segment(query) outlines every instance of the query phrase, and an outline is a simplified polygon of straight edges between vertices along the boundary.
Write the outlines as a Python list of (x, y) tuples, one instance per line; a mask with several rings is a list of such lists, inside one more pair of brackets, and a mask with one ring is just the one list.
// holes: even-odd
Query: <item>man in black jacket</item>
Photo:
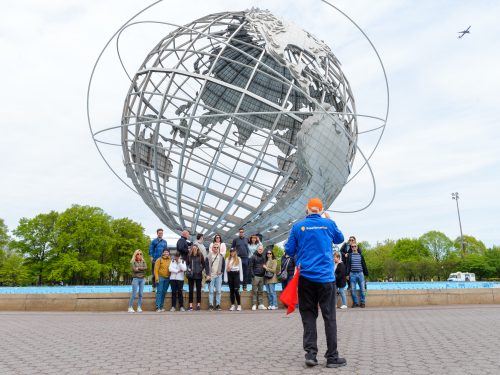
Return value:
[(189, 249), (192, 244), (188, 239), (190, 234), (188, 230), (184, 230), (181, 234), (181, 238), (177, 241), (176, 249), (179, 254), (186, 263), (188, 259)]
[(238, 257), (240, 257), (242, 265), (243, 275), (243, 280), (242, 284), (243, 288), (243, 291), (246, 291), (249, 277), (248, 264), (249, 266), (249, 253), (248, 240), (245, 236), (245, 232), (244, 228), (239, 228), (239, 236), (233, 239), (231, 249), (236, 249)]
[[(341, 259), (344, 264), (347, 264), (347, 260), (348, 256), (352, 253), (351, 245), (357, 245), (357, 241), (355, 237), (356, 236), (350, 236), (347, 242), (346, 242), (341, 246), (340, 251), (341, 255)], [(362, 253), (362, 249), (361, 249), (358, 244), (358, 251), (361, 255)]]
[[(368, 275), (368, 270), (363, 256), (358, 252), (358, 248), (357, 244), (351, 246), (352, 252), (347, 259), (346, 271), (351, 287), (351, 294), (353, 301), (352, 308), (359, 307), (365, 308), (365, 305), (366, 292), (365, 287), (365, 279)], [(361, 305), (358, 304), (356, 285), (358, 285), (360, 290), (361, 296)]]
[(250, 274), (252, 278), (252, 310), (261, 309), (265, 309), (265, 306), (263, 304), (263, 296), (264, 278), (265, 270), (263, 267), (266, 262), (263, 245), (262, 244), (258, 246), (257, 250), (250, 259), (249, 270)]

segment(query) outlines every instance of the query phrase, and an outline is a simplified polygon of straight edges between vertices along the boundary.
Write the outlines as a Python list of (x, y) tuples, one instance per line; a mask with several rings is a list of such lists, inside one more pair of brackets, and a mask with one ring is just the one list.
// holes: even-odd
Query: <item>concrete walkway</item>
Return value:
[(129, 314), (125, 313), (28, 313), (6, 312), (0, 313), (0, 374), (197, 374), (314, 374), (319, 373), (342, 374), (500, 374), (500, 305), (461, 305), (402, 308), (376, 308), (337, 310), (340, 354), (348, 360), (347, 366), (339, 369), (325, 369), (322, 355), (326, 349), (321, 318), (319, 322), (320, 365), (311, 369), (303, 367), (302, 328), (298, 313), (286, 318), (283, 310), (271, 311), (156, 313)]

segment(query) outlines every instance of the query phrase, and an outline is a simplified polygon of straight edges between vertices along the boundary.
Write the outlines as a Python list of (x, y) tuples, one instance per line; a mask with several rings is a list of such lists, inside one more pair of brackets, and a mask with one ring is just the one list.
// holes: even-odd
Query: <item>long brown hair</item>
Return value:
[[(240, 264), (240, 260), (238, 256), (236, 251), (234, 251), (230, 252), (229, 255), (228, 264), (232, 258), (233, 263), (233, 266), (236, 266)], [(231, 256), (231, 253), (233, 253), (236, 255), (232, 256)]]
[[(201, 263), (203, 266), (204, 261), (204, 257), (197, 244), (193, 244), (191, 247), (190, 252), (189, 250), (188, 258), (191, 260), (193, 256), (198, 257), (199, 257)], [(196, 255), (192, 255), (194, 254), (194, 249), (196, 249)]]

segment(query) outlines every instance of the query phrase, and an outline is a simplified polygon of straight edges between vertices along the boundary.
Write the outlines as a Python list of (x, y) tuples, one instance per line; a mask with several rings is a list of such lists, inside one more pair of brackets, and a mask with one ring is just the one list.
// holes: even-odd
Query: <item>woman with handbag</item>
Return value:
[(237, 255), (236, 248), (231, 248), (229, 257), (227, 261), (227, 265), (224, 272), (224, 281), (228, 283), (230, 291), (230, 296), (231, 304), (230, 311), (241, 311), (241, 305), (239, 289), (240, 287), (240, 283), (243, 282), (243, 269), (241, 259)]
[(200, 310), (201, 302), (201, 292), (202, 276), (202, 272), (204, 268), (204, 258), (197, 244), (195, 242), (192, 246), (188, 256), (187, 270), (186, 274), (187, 274), (189, 290), (189, 306), (188, 311), (193, 311), (193, 300), (194, 286), (196, 286), (196, 310)]
[(277, 266), (277, 261), (271, 249), (266, 251), (266, 262), (264, 266), (263, 265), (265, 272), (264, 277), (265, 277), (264, 281), (266, 289), (268, 296), (269, 303), (268, 310), (274, 310), (278, 309), (278, 305), (276, 293), (275, 288), (276, 283), (278, 283), (278, 279), (276, 274)]
[(293, 257), (291, 257), (285, 253), (282, 257), (281, 260), (281, 267), (280, 274), (278, 275), (282, 285), (282, 291), (284, 290), (293, 277), (295, 270), (295, 262)]

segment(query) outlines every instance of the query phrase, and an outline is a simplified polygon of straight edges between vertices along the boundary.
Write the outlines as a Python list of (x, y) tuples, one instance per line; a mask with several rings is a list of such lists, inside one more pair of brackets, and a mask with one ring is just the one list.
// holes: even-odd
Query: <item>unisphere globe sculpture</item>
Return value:
[(212, 14), (177, 29), (161, 40), (149, 54), (133, 78), (125, 103), (122, 119), (122, 146), (127, 174), (146, 203), (169, 228), (176, 230), (187, 229), (212, 235), (217, 232), (231, 236), (241, 227), (245, 227), (248, 233), (263, 233), (266, 240), (273, 242), (284, 240), (292, 223), (303, 216), (307, 200), (312, 197), (320, 197), (326, 206), (330, 205), (340, 192), (348, 177), (355, 153), (356, 121), (354, 100), (347, 80), (329, 47), (305, 31), (277, 18), (268, 11), (253, 9), (249, 11)]
[(275, 243), (285, 239), (293, 222), (304, 216), (307, 199), (318, 196), (328, 208), (345, 186), (355, 157), (358, 132), (355, 103), (349, 83), (340, 67), (340, 63), (325, 43), (293, 24), (277, 18), (268, 11), (253, 8), (247, 11), (212, 14), (176, 29), (159, 41), (133, 76), (125, 101), (121, 123), (121, 146), (127, 175), (144, 201), (171, 230), (189, 229), (193, 233), (203, 232), (208, 237), (218, 232), (228, 239), (244, 226), (248, 233), (263, 233), (265, 243)]

